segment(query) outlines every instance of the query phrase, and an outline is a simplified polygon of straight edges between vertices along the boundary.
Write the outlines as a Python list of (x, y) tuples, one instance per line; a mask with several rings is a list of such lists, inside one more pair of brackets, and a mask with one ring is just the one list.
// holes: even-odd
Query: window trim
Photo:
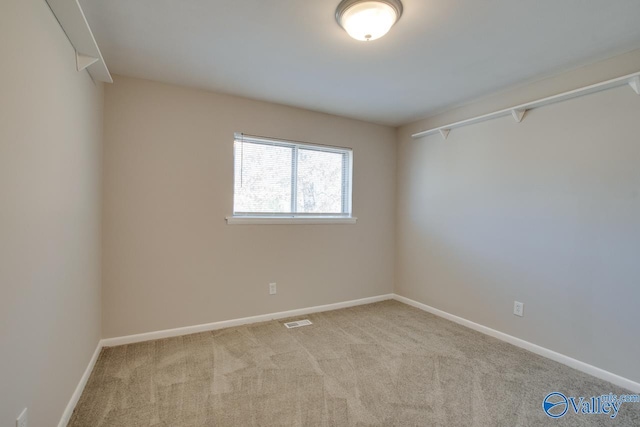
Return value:
[(228, 225), (302, 225), (347, 224), (357, 224), (357, 217), (329, 217), (325, 216), (321, 217), (309, 217), (291, 216), (287, 217), (279, 216), (227, 216), (226, 221)]
[[(353, 148), (332, 146), (282, 139), (278, 139), (240, 133), (234, 133), (234, 142), (243, 140), (250, 143), (284, 147), (292, 149), (292, 177), (297, 177), (298, 157), (298, 150), (302, 149), (346, 155), (345, 173), (350, 179), (343, 179), (342, 200), (342, 207), (343, 213), (306, 213), (284, 212), (275, 213), (259, 212), (235, 212), (225, 218), (229, 225), (242, 224), (356, 224), (357, 218), (353, 216), (352, 205), (353, 177)], [(297, 206), (297, 179), (292, 179), (291, 210), (293, 211)], [(234, 148), (234, 178), (233, 203), (235, 208), (235, 196), (236, 152)]]

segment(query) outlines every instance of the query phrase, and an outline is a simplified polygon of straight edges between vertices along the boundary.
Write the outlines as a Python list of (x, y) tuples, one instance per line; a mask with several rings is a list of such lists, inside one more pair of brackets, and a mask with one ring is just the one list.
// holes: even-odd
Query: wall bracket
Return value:
[(635, 76), (635, 77), (631, 79), (628, 83), (635, 92), (636, 94), (640, 95), (640, 76)]
[(85, 69), (100, 60), (97, 58), (90, 56), (82, 54), (76, 51), (76, 59), (77, 71), (81, 71)]
[(527, 110), (525, 109), (513, 109), (511, 112), (512, 115), (515, 121), (519, 123), (521, 122)]

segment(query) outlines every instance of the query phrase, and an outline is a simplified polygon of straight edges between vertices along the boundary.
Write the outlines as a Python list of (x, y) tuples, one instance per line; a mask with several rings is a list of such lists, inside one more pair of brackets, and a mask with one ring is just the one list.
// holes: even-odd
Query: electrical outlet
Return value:
[(523, 317), (524, 311), (524, 303), (516, 301), (514, 301), (514, 305), (513, 314), (518, 316)]
[(269, 283), (269, 294), (271, 295), (275, 295), (277, 292), (276, 283)]
[(27, 427), (27, 408), (24, 408), (24, 409), (21, 414), (20, 414), (16, 420), (16, 427)]

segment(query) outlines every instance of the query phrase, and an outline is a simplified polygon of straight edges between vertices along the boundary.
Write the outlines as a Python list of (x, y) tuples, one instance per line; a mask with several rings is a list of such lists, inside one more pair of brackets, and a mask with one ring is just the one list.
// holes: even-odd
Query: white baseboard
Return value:
[(119, 337), (103, 339), (101, 342), (104, 347), (116, 346), (146, 341), (197, 333), (254, 323), (264, 322), (276, 319), (292, 317), (313, 313), (333, 310), (378, 302), (395, 298), (393, 294), (386, 294), (377, 296), (324, 305), (267, 314), (223, 321), (165, 330), (151, 332)]
[(83, 374), (67, 406), (64, 411), (60, 421), (57, 427), (66, 427), (81, 396), (96, 363), (103, 346), (100, 340), (90, 360), (88, 365)]
[(100, 341), (63, 414), (57, 427), (65, 427), (70, 419), (91, 374), (102, 348), (190, 334), (290, 317), (363, 305), (393, 299), (501, 340), (568, 366), (636, 393), (640, 393), (640, 383), (628, 379), (540, 346), (479, 324), (408, 298), (395, 294), (382, 295), (337, 303), (248, 317), (192, 326), (152, 332), (113, 338), (104, 339)]
[(640, 383), (631, 380), (554, 351), (490, 328), (460, 317), (416, 301), (396, 294), (394, 294), (394, 299), (400, 302), (407, 304), (474, 330), (493, 337), (570, 367), (629, 390), (635, 393), (640, 393)]

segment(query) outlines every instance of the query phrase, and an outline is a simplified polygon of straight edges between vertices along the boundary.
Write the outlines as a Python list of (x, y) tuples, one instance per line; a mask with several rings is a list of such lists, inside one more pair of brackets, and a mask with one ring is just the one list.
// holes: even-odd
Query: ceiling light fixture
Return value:
[(369, 41), (377, 39), (385, 35), (401, 16), (403, 11), (403, 7), (400, 0), (342, 0), (336, 10), (336, 19), (339, 25), (352, 37), (357, 40), (365, 41)]

